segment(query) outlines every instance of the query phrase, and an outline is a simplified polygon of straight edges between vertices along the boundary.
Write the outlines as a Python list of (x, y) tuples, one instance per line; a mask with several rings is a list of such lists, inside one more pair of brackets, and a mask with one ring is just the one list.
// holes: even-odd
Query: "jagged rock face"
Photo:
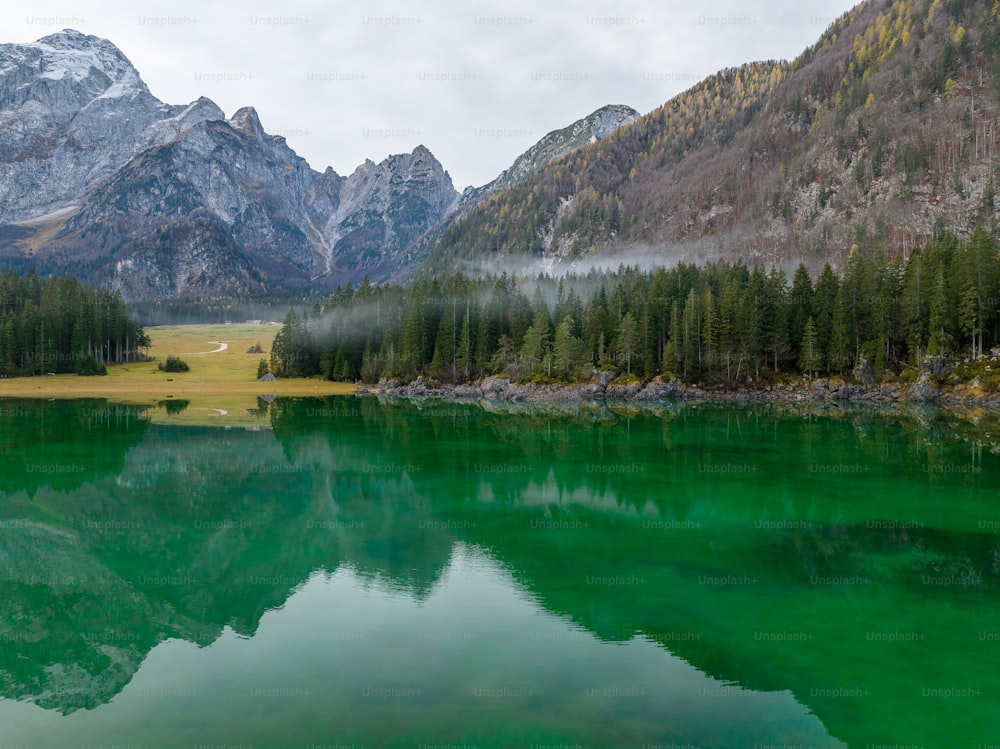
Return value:
[(202, 98), (188, 106), (168, 106), (153, 97), (128, 59), (110, 42), (74, 31), (63, 31), (27, 45), (0, 44), (0, 158), (5, 166), (0, 172), (0, 222), (26, 221), (74, 205), (88, 187), (108, 176), (145, 148), (164, 142), (195, 123), (224, 116), (214, 103)]
[(229, 122), (203, 122), (169, 143), (142, 153), (94, 192), (83, 208), (68, 224), (59, 241), (76, 257), (108, 258), (114, 265), (100, 271), (128, 299), (195, 293), (225, 293), (255, 291), (268, 285), (300, 286), (360, 280), (366, 273), (378, 281), (395, 268), (413, 241), (439, 222), (458, 198), (448, 175), (425, 147), (377, 164), (368, 162), (346, 179), (329, 170), (318, 175), (286, 145), (283, 138), (266, 135), (255, 112), (249, 108), (238, 111)]
[(286, 144), (284, 138), (267, 135), (252, 107), (241, 109), (228, 121), (216, 105), (204, 97), (188, 106), (169, 106), (153, 97), (128, 59), (110, 42), (70, 30), (24, 45), (0, 45), (0, 224), (8, 255), (20, 256), (27, 248), (39, 253), (33, 262), (45, 271), (80, 275), (90, 282), (118, 288), (127, 299), (154, 298), (194, 293), (251, 293), (275, 286), (298, 286), (359, 280), (366, 273), (380, 281), (406, 261), (411, 244), (443, 219), (458, 197), (446, 172), (426, 148), (362, 166), (346, 180), (330, 169), (318, 174)]
[(640, 113), (630, 107), (622, 105), (608, 105), (564, 128), (549, 133), (527, 151), (519, 156), (512, 165), (493, 181), (479, 188), (469, 188), (463, 193), (460, 206), (463, 211), (472, 208), (488, 196), (503, 190), (529, 177), (551, 162), (576, 150), (606, 137), (619, 128), (639, 120)]
[(267, 291), (266, 278), (241, 249), (225, 225), (211, 217), (196, 214), (185, 221), (159, 230), (152, 235), (125, 243), (111, 270), (111, 287), (121, 292), (125, 299), (164, 298), (191, 294), (224, 293), (242, 295)]
[[(88, 282), (119, 289), (128, 300), (188, 294), (251, 293), (275, 287), (331, 286), (367, 276), (374, 282), (404, 277), (422, 260), (435, 233), (460, 209), (460, 199), (447, 172), (425, 146), (377, 163), (367, 161), (346, 178), (331, 169), (317, 173), (280, 138), (267, 134), (253, 108), (240, 109), (229, 121), (215, 104), (204, 97), (187, 106), (170, 106), (153, 97), (128, 59), (109, 41), (67, 30), (27, 45), (0, 45), (0, 255), (17, 268), (31, 265), (44, 272), (78, 275)], [(598, 139), (639, 116), (628, 107), (606, 107), (564, 129), (549, 134), (500, 177), (461, 201), (461, 209), (536, 172), (550, 161)]]
[[(154, 296), (168, 296), (193, 291), (256, 290), (268, 274), (299, 282), (308, 281), (315, 247), (323, 242), (303, 206), (316, 174), (279, 138), (265, 134), (254, 109), (239, 110), (230, 121), (204, 121), (168, 143), (140, 154), (92, 194), (78, 215), (70, 221), (60, 240), (74, 255), (106, 258), (114, 264), (110, 282), (128, 298), (143, 296), (143, 282)], [(246, 275), (252, 265), (265, 273)]]
[(367, 161), (345, 180), (340, 193), (338, 206), (325, 223), (323, 229), (330, 251), (326, 268), (320, 271), (335, 277), (348, 277), (356, 281), (366, 274), (372, 279), (382, 279), (406, 263), (408, 250), (454, 209), (458, 198), (450, 177), (430, 151), (419, 145), (412, 153), (392, 156), (379, 164)]

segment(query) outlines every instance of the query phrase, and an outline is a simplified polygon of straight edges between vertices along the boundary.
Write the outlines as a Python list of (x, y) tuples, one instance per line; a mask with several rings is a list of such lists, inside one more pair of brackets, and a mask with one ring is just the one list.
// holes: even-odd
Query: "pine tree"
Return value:
[(949, 331), (948, 318), (948, 305), (947, 282), (943, 267), (938, 273), (933, 287), (929, 313), (929, 336), (927, 346), (927, 353), (932, 356), (946, 356), (951, 346), (952, 337)]
[(792, 356), (798, 357), (800, 350), (799, 345), (803, 338), (806, 320), (813, 316), (814, 289), (811, 278), (804, 264), (800, 263), (795, 272), (788, 299), (789, 305), (787, 324), (788, 328), (787, 338), (792, 347)]
[(963, 286), (959, 299), (958, 317), (962, 332), (971, 345), (971, 356), (974, 360), (979, 358), (982, 332), (982, 320), (980, 314), (980, 306), (976, 288), (972, 282), (967, 281)]
[(472, 321), (470, 315), (470, 301), (466, 298), (466, 311), (461, 323), (458, 347), (455, 356), (455, 363), (457, 375), (460, 382), (466, 382), (470, 379), (473, 359), (472, 351), (471, 336)]
[(788, 354), (791, 348), (788, 336), (788, 331), (787, 276), (779, 266), (773, 269), (767, 278), (765, 300), (761, 312), (765, 336), (765, 347), (771, 356), (775, 374), (779, 371), (780, 364)]
[(718, 326), (717, 330), (719, 357), (725, 366), (727, 380), (732, 378), (732, 366), (737, 347), (735, 340), (735, 335), (740, 304), (740, 294), (739, 283), (734, 277), (726, 281), (723, 285), (719, 303)]
[(625, 363), (626, 369), (626, 373), (631, 374), (632, 368), (632, 358), (635, 353), (639, 343), (638, 332), (638, 327), (634, 316), (631, 312), (627, 312), (624, 316), (619, 327), (619, 331), (616, 343), (616, 350), (619, 356)]
[(562, 319), (556, 330), (552, 353), (556, 375), (561, 378), (571, 378), (576, 376), (582, 364), (585, 348), (585, 344), (573, 334), (574, 320), (567, 314)]
[(684, 364), (683, 372), (686, 377), (693, 370), (700, 371), (702, 365), (701, 354), (701, 331), (700, 308), (697, 292), (692, 288), (687, 297), (681, 316), (681, 340), (680, 344), (682, 349)]
[(608, 339), (606, 332), (608, 325), (608, 313), (606, 307), (597, 302), (590, 315), (586, 329), (586, 342), (590, 351), (591, 360), (599, 367), (603, 368), (607, 366), (606, 355), (606, 348)]
[(826, 366), (826, 371), (830, 372), (829, 358), (832, 338), (834, 315), (837, 302), (839, 287), (839, 280), (830, 265), (826, 262), (817, 279), (813, 295), (813, 318), (816, 326), (817, 336), (817, 342), (821, 353), (822, 361), (821, 366)]
[(716, 351), (718, 343), (718, 320), (716, 312), (715, 297), (710, 287), (706, 287), (701, 299), (701, 361), (700, 366), (703, 370), (714, 366), (716, 359)]
[(446, 305), (442, 315), (435, 339), (434, 352), (431, 363), (431, 370), (434, 376), (454, 383), (458, 377), (457, 365), (458, 339), (458, 314), (457, 303), (455, 299), (451, 299)]
[(426, 315), (421, 295), (414, 294), (409, 304), (403, 326), (400, 353), (400, 365), (402, 369), (402, 374), (407, 377), (415, 375), (421, 370), (425, 362), (424, 351), (426, 344)]
[[(853, 248), (842, 280), (826, 265), (813, 286), (804, 268), (798, 267), (790, 290), (783, 272), (722, 262), (644, 272), (631, 268), (560, 279), (541, 276), (533, 282), (531, 303), (510, 277), (417, 281), (409, 285), (338, 289), (317, 315), (289, 313), (272, 349), (273, 371), (283, 376), (322, 373), (336, 377), (372, 379), (425, 373), (456, 381), (503, 371), (516, 378), (543, 374), (571, 378), (588, 362), (649, 378), (659, 371), (695, 378), (720, 369), (731, 382), (796, 363), (806, 374), (847, 372), (859, 355), (870, 360), (880, 377), (907, 359), (916, 364), (926, 351), (981, 355), (997, 344), (1000, 324), (1000, 262), (992, 236), (979, 230), (966, 242), (942, 232), (904, 263)], [(107, 292), (91, 293), (68, 280), (55, 284), (0, 273), (0, 373), (40, 372), (54, 359), (61, 368), (65, 349), (110, 362), (124, 357), (145, 339), (142, 329), (127, 323), (120, 298)], [(554, 297), (561, 314), (554, 332), (543, 307)], [(586, 306), (579, 303), (580, 287), (596, 289)], [(573, 355), (577, 341), (587, 342), (579, 357)]]
[(831, 327), (830, 342), (827, 359), (828, 371), (832, 374), (843, 374), (849, 369), (852, 363), (852, 348), (848, 322), (849, 314), (848, 310), (849, 302), (845, 288), (841, 286), (838, 291)]
[(815, 323), (811, 315), (805, 323), (800, 347), (799, 370), (808, 377), (812, 378), (822, 365), (822, 358), (818, 343), (818, 335)]
[(582, 340), (584, 335), (584, 328), (583, 324), (584, 310), (582, 302), (574, 287), (570, 287), (565, 304), (568, 314), (573, 322), (573, 328), (572, 332), (574, 336)]
[(743, 295), (743, 302), (741, 314), (745, 328), (742, 342), (748, 363), (753, 367), (755, 379), (759, 378), (770, 327), (774, 318), (769, 319), (770, 308), (767, 280), (760, 266), (755, 266)]
[(675, 298), (671, 304), (670, 325), (669, 352), (673, 358), (669, 366), (665, 364), (663, 369), (680, 375), (685, 371), (686, 364), (683, 351), (683, 323), (679, 301)]
[(926, 287), (924, 263), (920, 252), (914, 252), (910, 257), (904, 273), (901, 304), (901, 315), (902, 335), (906, 344), (910, 363), (915, 366), (919, 365), (925, 353), (925, 346), (928, 336), (926, 328), (929, 314), (929, 298)]
[(550, 331), (547, 316), (543, 313), (538, 313), (524, 335), (521, 348), (519, 353), (523, 371), (527, 374), (534, 373), (551, 375)]
[[(531, 310), (534, 316), (542, 315), (547, 323), (550, 327), (554, 317), (551, 313), (541, 285), (540, 284), (535, 287), (531, 302)], [(560, 280), (559, 287), (559, 300), (557, 303), (555, 313), (555, 319), (561, 319), (561, 314), (565, 314), (562, 309), (565, 303), (565, 296), (562, 279)]]
[(855, 247), (850, 252), (840, 285), (840, 292), (838, 296), (838, 308), (840, 332), (846, 340), (846, 349), (840, 352), (839, 360), (848, 359), (848, 367), (855, 362), (861, 353), (861, 345), (864, 339), (863, 334), (866, 330), (864, 318), (867, 312), (865, 301), (865, 288), (871, 286), (867, 265), (864, 261), (859, 250)]
[(493, 373), (499, 373), (507, 371), (515, 364), (517, 356), (515, 347), (511, 338), (507, 335), (502, 335), (499, 339), (495, 355), (490, 362), (488, 368)]
[(363, 352), (360, 372), (361, 380), (367, 384), (373, 384), (377, 382), (379, 374), (380, 363), (378, 358), (373, 354), (371, 342), (366, 342)]
[(272, 343), (270, 357), (270, 368), (276, 375), (284, 377), (293, 376), (292, 363), (294, 354), (292, 337), (299, 322), (296, 313), (291, 308), (286, 315), (283, 325), (276, 335)]

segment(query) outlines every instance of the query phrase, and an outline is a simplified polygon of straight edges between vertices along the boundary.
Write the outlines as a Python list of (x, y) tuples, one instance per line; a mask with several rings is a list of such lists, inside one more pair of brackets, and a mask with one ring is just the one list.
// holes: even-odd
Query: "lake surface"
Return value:
[(686, 406), (647, 411), (394, 403), (343, 398), (260, 402), (252, 429), (171, 426), (170, 414), (93, 402), (0, 401), (0, 747), (256, 747), (634, 747), (984, 747), (1000, 745), (1000, 463), (985, 427), (958, 426), (937, 411), (885, 416), (863, 411), (816, 416), (776, 406)]

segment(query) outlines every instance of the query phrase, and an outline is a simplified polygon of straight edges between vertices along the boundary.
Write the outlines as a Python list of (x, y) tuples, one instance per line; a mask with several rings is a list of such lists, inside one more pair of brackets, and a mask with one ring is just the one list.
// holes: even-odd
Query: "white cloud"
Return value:
[(25, 10), (9, 4), (0, 9), (3, 42), (27, 42), (69, 26), (111, 40), (132, 60), (155, 95), (171, 103), (185, 103), (206, 94), (230, 114), (243, 105), (255, 105), (267, 130), (285, 134), (290, 144), (318, 170), (329, 166), (346, 175), (362, 162), (426, 145), (450, 172), (458, 188), (489, 181), (546, 132), (564, 126), (607, 103), (628, 104), (645, 113), (719, 68), (757, 59), (793, 57), (818, 38), (830, 20), (851, 7), (851, 1), (703, 0), (697, 3), (649, 0), (556, 0), (544, 3), (521, 0), (484, 0), (459, 6), (422, 0), (244, 2), (221, 5), (192, 0), (85, 0), (43, 2)]

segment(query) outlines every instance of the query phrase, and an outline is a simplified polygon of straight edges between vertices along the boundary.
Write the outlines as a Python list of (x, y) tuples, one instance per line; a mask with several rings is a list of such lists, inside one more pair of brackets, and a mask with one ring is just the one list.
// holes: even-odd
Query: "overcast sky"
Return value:
[(2, 42), (29, 42), (67, 27), (112, 40), (134, 63), (154, 95), (172, 104), (185, 103), (205, 94), (231, 115), (240, 106), (254, 105), (267, 132), (285, 135), (290, 145), (317, 170), (330, 166), (344, 176), (369, 157), (376, 162), (424, 143), (449, 171), (457, 188), (487, 183), (544, 134), (564, 126), (606, 104), (627, 104), (645, 114), (718, 69), (760, 59), (792, 58), (817, 39), (831, 21), (855, 4), (852, 0), (626, 0), (486, 0), (464, 3), (423, 0), (311, 0), (216, 2), (209, 0), (74, 0), (70, 2), (41, 0), (29, 3), (4, 3), (0, 12)]

